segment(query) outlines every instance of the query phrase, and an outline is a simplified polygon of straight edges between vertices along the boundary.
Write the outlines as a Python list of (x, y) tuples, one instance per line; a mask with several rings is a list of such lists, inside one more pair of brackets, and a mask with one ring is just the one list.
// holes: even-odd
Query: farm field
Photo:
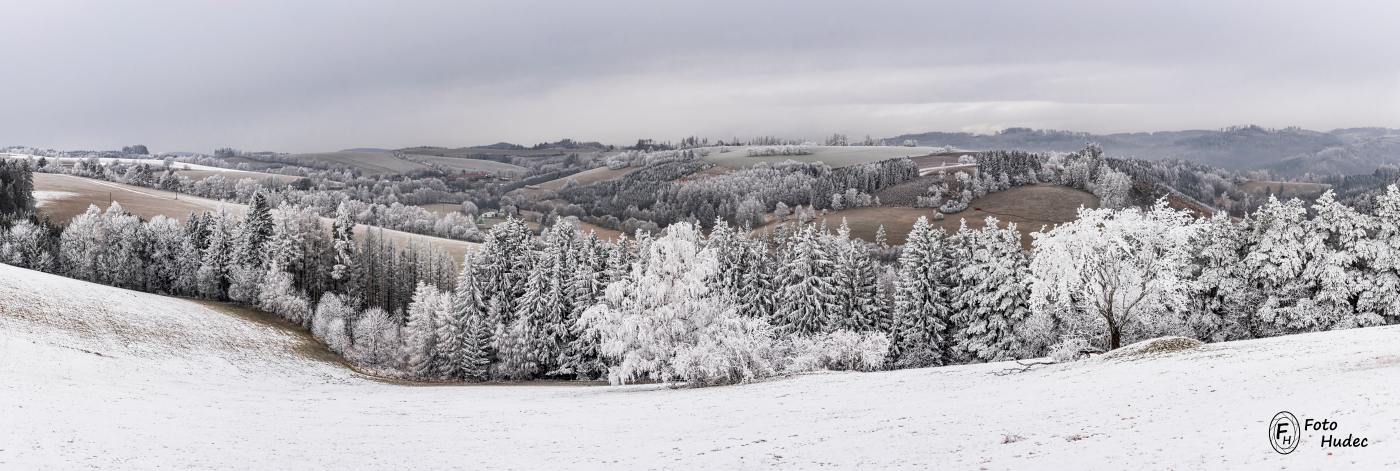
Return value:
[(446, 203), (433, 203), (431, 204), (426, 204), (414, 205), (424, 209), (436, 215), (441, 216), (453, 213), (460, 213), (462, 207), (460, 204)]
[(584, 233), (593, 232), (601, 239), (605, 240), (614, 241), (618, 239), (621, 234), (621, 231), (610, 229), (590, 223), (579, 221), (578, 225), (580, 232)]
[[(1021, 234), (1022, 245), (1029, 248), (1031, 241), (1030, 234), (1042, 228), (1074, 220), (1080, 207), (1098, 207), (1097, 198), (1089, 193), (1067, 187), (1052, 185), (1032, 185), (1012, 188), (1006, 191), (989, 194), (973, 200), (968, 209), (956, 214), (946, 215), (943, 221), (933, 221), (936, 208), (917, 208), (906, 206), (870, 207), (830, 211), (824, 217), (830, 228), (838, 227), (844, 217), (854, 237), (872, 242), (879, 226), (884, 225), (890, 244), (903, 244), (909, 231), (919, 216), (927, 216), (931, 223), (940, 225), (948, 232), (956, 232), (964, 218), (969, 228), (982, 228), (988, 215), (997, 218), (1003, 226), (1009, 223), (1016, 223)], [(766, 233), (791, 222), (779, 223), (772, 222), (755, 230)]]
[(1249, 181), (1239, 185), (1242, 190), (1261, 196), (1273, 194), (1281, 198), (1288, 198), (1318, 195), (1329, 189), (1330, 185), (1320, 183), (1304, 182), (1255, 181)]
[(419, 161), (431, 163), (455, 171), (483, 172), (521, 176), (527, 173), (529, 169), (516, 165), (490, 160), (455, 157), (445, 157), (441, 156), (409, 154), (405, 157), (412, 161)]
[(200, 169), (184, 170), (182, 169), (175, 172), (177, 176), (185, 176), (193, 180), (198, 180), (215, 175), (220, 175), (233, 180), (238, 180), (244, 178), (250, 178), (260, 181), (271, 179), (283, 183), (290, 183), (302, 178), (298, 176), (228, 169), (214, 170), (204, 170)]
[[(158, 215), (162, 215), (183, 221), (193, 212), (217, 211), (220, 207), (232, 214), (242, 215), (246, 209), (245, 205), (218, 201), (182, 194), (67, 175), (51, 174), (34, 174), (34, 184), (39, 213), (50, 217), (56, 223), (65, 224), (74, 216), (82, 213), (91, 205), (95, 204), (103, 209), (107, 208), (109, 200), (120, 203), (125, 211), (147, 219)], [(384, 229), (384, 237), (402, 246), (412, 241), (434, 245), (443, 249), (460, 261), (466, 253), (474, 249), (477, 244), (468, 242)], [(370, 226), (361, 224), (356, 226), (356, 234), (361, 237)], [(328, 228), (332, 221), (328, 218), (321, 219)]]
[(808, 155), (751, 157), (747, 156), (748, 146), (728, 147), (728, 152), (720, 152), (720, 147), (701, 148), (710, 151), (705, 159), (720, 165), (732, 168), (744, 168), (760, 162), (776, 163), (791, 160), (806, 162), (822, 161), (834, 168), (844, 167), (894, 158), (923, 156), (942, 151), (942, 148), (928, 147), (882, 146), (810, 146), (814, 152)]
[(585, 185), (619, 178), (641, 168), (642, 167), (630, 167), (619, 169), (612, 169), (605, 167), (599, 167), (580, 172), (569, 176), (541, 183), (536, 186), (542, 189), (557, 190), (563, 189), (570, 179), (577, 181), (581, 185)]
[[(0, 359), (0, 412), (0, 469), (282, 469), (308, 467), (330, 469), (443, 469), (470, 466), (475, 469), (609, 468), (775, 469), (1137, 469), (1144, 462), (1163, 469), (1394, 469), (1400, 465), (1400, 423), (1377, 411), (1399, 410), (1400, 326), (1364, 328), (1205, 345), (1183, 351), (1091, 359), (1027, 369), (1009, 362), (865, 373), (816, 373), (735, 386), (691, 389), (654, 385), (604, 386), (577, 384), (408, 385), (369, 377), (346, 368), (302, 332), (245, 309), (129, 291), (0, 264)], [(1338, 432), (1368, 437), (1370, 448), (1317, 448), (1322, 432), (1305, 432), (1305, 444), (1288, 456), (1274, 452), (1264, 434), (1271, 417), (1280, 410), (1340, 424)]]
[[(251, 178), (258, 180), (273, 179), (283, 183), (288, 183), (301, 178), (296, 176), (234, 169), (178, 162), (170, 162), (169, 167), (176, 170), (176, 174), (186, 176), (192, 180), (196, 180), (215, 175), (221, 175), (234, 180), (245, 178)], [(158, 159), (114, 158), (98, 158), (99, 162), (105, 166), (115, 162), (126, 164), (146, 164), (156, 168), (162, 168), (166, 165), (165, 161)], [(74, 157), (44, 157), (50, 160), (59, 162), (65, 167), (71, 167), (78, 162), (85, 159)], [(40, 158), (24, 154), (0, 153), (0, 157), (19, 158)]]
[(424, 165), (395, 157), (392, 152), (386, 151), (358, 150), (347, 151), (295, 154), (290, 157), (300, 161), (320, 163), (359, 169), (364, 175), (392, 175), (430, 168)]

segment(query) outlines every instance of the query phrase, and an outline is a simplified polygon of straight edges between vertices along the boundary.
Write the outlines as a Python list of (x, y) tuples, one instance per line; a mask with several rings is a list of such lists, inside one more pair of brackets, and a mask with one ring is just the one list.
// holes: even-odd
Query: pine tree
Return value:
[(273, 222), (270, 208), (263, 192), (259, 192), (254, 195), (243, 223), (239, 229), (235, 248), (236, 252), (236, 262), (242, 266), (253, 269), (261, 270), (264, 265), (264, 246), (273, 234)]
[(1373, 237), (1360, 249), (1371, 258), (1371, 273), (1362, 280), (1358, 290), (1359, 294), (1357, 304), (1358, 311), (1379, 313), (1388, 324), (1400, 323), (1400, 188), (1391, 184), (1375, 201), (1376, 228)]
[(784, 329), (792, 333), (809, 334), (828, 331), (828, 324), (837, 305), (831, 278), (833, 264), (821, 239), (813, 226), (808, 225), (798, 230), (783, 268), (783, 285), (780, 293), (779, 310), (785, 317)]
[(1189, 312), (1187, 323), (1199, 339), (1210, 341), (1236, 340), (1249, 338), (1251, 334), (1247, 324), (1254, 308), (1262, 301), (1256, 290), (1249, 282), (1244, 262), (1246, 251), (1245, 224), (1236, 222), (1228, 214), (1218, 213), (1202, 226), (1202, 230), (1193, 238), (1192, 244), (1194, 257), (1192, 262), (1193, 306)]
[(407, 310), (407, 323), (404, 328), (405, 350), (404, 354), (409, 372), (413, 377), (421, 379), (436, 379), (436, 373), (442, 370), (436, 345), (438, 340), (436, 323), (443, 304), (441, 294), (435, 286), (419, 283)]
[(1307, 237), (1306, 210), (1297, 199), (1284, 203), (1271, 196), (1268, 201), (1249, 218), (1248, 251), (1245, 261), (1245, 270), (1250, 276), (1250, 284), (1258, 287), (1263, 300), (1251, 317), (1248, 325), (1253, 337), (1263, 337), (1285, 333), (1315, 330), (1319, 316), (1311, 299), (1311, 290), (1302, 274), (1311, 257), (1306, 242)]
[(1329, 189), (1313, 205), (1314, 216), (1309, 225), (1307, 247), (1314, 256), (1305, 267), (1302, 276), (1314, 289), (1313, 301), (1319, 316), (1316, 325), (1318, 329), (1348, 328), (1380, 325), (1384, 322), (1380, 312), (1359, 311), (1353, 301), (1358, 298), (1366, 279), (1370, 278), (1371, 255), (1361, 250), (1370, 233), (1374, 231), (1375, 224), (1371, 218), (1337, 202)]
[(334, 255), (334, 263), (330, 275), (334, 282), (334, 289), (344, 294), (358, 304), (362, 296), (363, 272), (358, 264), (359, 258), (358, 247), (355, 241), (354, 230), (356, 225), (345, 202), (338, 205), (336, 217), (332, 225), (332, 248)]
[(228, 278), (231, 266), (233, 261), (231, 257), (233, 245), (232, 220), (222, 209), (218, 213), (214, 213), (206, 220), (207, 236), (205, 247), (202, 256), (202, 262), (197, 275), (200, 293), (207, 298), (221, 299), (225, 295), (228, 284)]
[(753, 318), (762, 319), (774, 324), (781, 324), (783, 320), (777, 319), (776, 304), (777, 299), (776, 278), (773, 272), (776, 261), (762, 240), (750, 240), (743, 244), (744, 254), (744, 263), (748, 265), (744, 272), (737, 309), (742, 316)]
[(578, 260), (573, 275), (569, 281), (568, 292), (572, 309), (568, 319), (569, 333), (569, 341), (560, 357), (560, 373), (573, 375), (582, 379), (592, 379), (598, 377), (607, 370), (600, 357), (597, 336), (587, 331), (587, 327), (580, 320), (584, 311), (596, 304), (605, 287), (603, 270), (607, 252), (585, 251), (582, 259)]
[(941, 228), (931, 227), (926, 218), (921, 216), (912, 227), (899, 259), (899, 272), (895, 295), (894, 326), (895, 341), (892, 350), (901, 367), (934, 366), (943, 364), (947, 358), (948, 342), (947, 334), (950, 312), (943, 249), (944, 238)]
[(458, 338), (444, 340), (457, 350), (447, 358), (456, 365), (444, 369), (448, 377), (461, 379), (484, 380), (489, 377), (489, 367), (491, 363), (494, 327), (487, 322), (487, 315), (474, 264), (470, 255), (458, 277), (450, 303), (449, 319), (457, 325), (453, 332)]
[(983, 228), (975, 231), (966, 230), (966, 226), (960, 231), (966, 248), (967, 258), (956, 268), (961, 284), (957, 292), (955, 324), (959, 327), (954, 336), (955, 348), (969, 358), (982, 361), (998, 361), (1019, 358), (1030, 354), (1016, 330), (1029, 316), (1029, 261), (1019, 246), (1019, 235), (1014, 224), (999, 229), (997, 219), (988, 217)]
[(830, 321), (830, 330), (847, 330), (855, 332), (873, 331), (878, 329), (880, 317), (885, 308), (878, 292), (878, 281), (875, 263), (864, 251), (859, 240), (849, 239), (849, 229), (844, 217), (834, 244), (836, 251), (836, 259), (834, 267), (834, 285), (836, 308), (831, 312), (835, 315)]

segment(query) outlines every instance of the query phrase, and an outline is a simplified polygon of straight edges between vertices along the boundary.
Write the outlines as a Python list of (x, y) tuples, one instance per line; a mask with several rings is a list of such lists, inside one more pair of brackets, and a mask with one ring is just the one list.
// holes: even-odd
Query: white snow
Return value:
[(68, 198), (79, 196), (75, 193), (64, 191), (33, 191), (32, 194), (35, 201), (35, 206), (41, 208), (50, 203)]
[[(746, 385), (697, 389), (563, 385), (412, 386), (380, 382), (302, 355), (304, 338), (275, 327), (235, 317), (195, 302), (121, 290), (0, 265), (0, 469), (154, 468), (243, 469), (760, 469), (1169, 469), (1316, 468), (1397, 469), (1400, 456), (1400, 327), (1369, 328), (1220, 344), (1124, 360), (1091, 360), (1000, 375), (1015, 364), (1001, 363), (889, 372), (816, 374)], [(1338, 433), (1368, 437), (1368, 448), (1319, 448), (1319, 432), (1306, 432), (1303, 445), (1289, 456), (1275, 454), (1266, 437), (1268, 422), (1281, 409), (1307, 419), (1338, 421)]]
[[(97, 159), (101, 165), (106, 166), (116, 162), (127, 164), (147, 164), (157, 168), (165, 165), (165, 160), (158, 158), (123, 158), (103, 157)], [(240, 173), (244, 171), (234, 169), (171, 161), (170, 168), (185, 170), (197, 170)], [(44, 157), (30, 154), (12, 153), (0, 153), (0, 156), (23, 159), (35, 159), (44, 158), (65, 163), (74, 163), (86, 160), (82, 157)]]

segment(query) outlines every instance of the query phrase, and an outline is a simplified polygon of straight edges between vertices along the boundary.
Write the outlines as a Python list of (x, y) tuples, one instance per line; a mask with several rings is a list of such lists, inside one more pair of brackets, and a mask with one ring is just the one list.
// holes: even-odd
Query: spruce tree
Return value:
[(808, 224), (797, 232), (783, 268), (783, 284), (780, 294), (780, 311), (785, 319), (783, 328), (789, 332), (803, 334), (821, 333), (828, 330), (828, 323), (837, 305), (831, 278), (833, 264), (825, 246), (814, 227)]
[(237, 252), (235, 261), (246, 268), (261, 270), (265, 263), (264, 252), (264, 247), (273, 234), (273, 222), (270, 208), (264, 193), (259, 191), (254, 196), (248, 208), (247, 214), (238, 232), (238, 238), (235, 248)]
[(847, 330), (855, 332), (872, 331), (878, 329), (879, 319), (884, 308), (883, 301), (878, 294), (878, 279), (875, 264), (862, 247), (863, 243), (849, 237), (849, 228), (844, 217), (834, 242), (836, 257), (834, 268), (834, 286), (836, 304), (830, 324), (830, 330)]
[(967, 257), (957, 269), (962, 285), (958, 291), (957, 331), (954, 336), (957, 350), (970, 359), (982, 361), (997, 361), (1014, 359), (1030, 354), (1016, 331), (1029, 316), (1029, 261), (1019, 246), (1019, 235), (1014, 224), (1004, 228), (997, 228), (998, 220), (988, 217), (983, 228), (975, 231), (963, 231)]
[(438, 336), (437, 321), (439, 316), (438, 312), (442, 307), (441, 295), (435, 287), (420, 283), (417, 287), (407, 310), (407, 322), (404, 327), (405, 349), (404, 355), (409, 373), (414, 377), (420, 379), (435, 379), (438, 372), (442, 371), (441, 363), (442, 359), (437, 356), (440, 352), (437, 348)]
[(943, 364), (947, 357), (947, 329), (949, 325), (949, 310), (948, 290), (943, 253), (944, 236), (941, 229), (931, 226), (926, 218), (921, 216), (912, 227), (899, 259), (899, 272), (895, 295), (894, 326), (895, 341), (892, 346), (892, 352), (898, 360), (896, 364), (905, 367), (935, 366)]

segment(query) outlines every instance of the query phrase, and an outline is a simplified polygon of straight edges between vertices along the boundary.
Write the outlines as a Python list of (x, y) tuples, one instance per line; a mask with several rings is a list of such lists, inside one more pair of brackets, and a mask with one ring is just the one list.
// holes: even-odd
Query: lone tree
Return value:
[(1077, 220), (1036, 235), (1034, 259), (1032, 263), (1032, 308), (1036, 315), (1052, 319), (1062, 338), (1103, 336), (1108, 349), (1120, 348), (1125, 331), (1134, 336), (1173, 332), (1173, 316), (1163, 315), (1188, 309), (1190, 238), (1199, 227), (1185, 211), (1172, 210), (1163, 199), (1150, 210), (1080, 209)]

